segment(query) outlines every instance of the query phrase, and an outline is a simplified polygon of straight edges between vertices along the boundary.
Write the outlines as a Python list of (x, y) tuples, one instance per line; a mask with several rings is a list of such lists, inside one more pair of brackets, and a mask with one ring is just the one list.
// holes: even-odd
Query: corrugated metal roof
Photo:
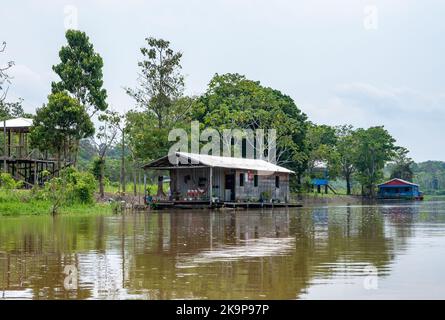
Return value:
[(326, 169), (327, 167), (327, 162), (325, 161), (317, 160), (315, 161), (314, 162), (313, 168), (314, 167), (316, 169)]
[(380, 186), (386, 186), (384, 185), (393, 186), (401, 186), (405, 185), (418, 186), (418, 184), (415, 184), (411, 182), (402, 179), (396, 178), (394, 178), (384, 183), (377, 185)]
[(266, 161), (265, 160), (255, 159), (228, 157), (215, 156), (209, 155), (204, 155), (191, 153), (177, 152), (177, 155), (186, 159), (189, 158), (193, 161), (199, 162), (200, 164), (211, 167), (217, 167), (238, 169), (253, 170), (265, 172), (274, 172), (293, 173), (293, 171)]
[[(18, 118), (6, 120), (6, 128), (19, 128), (28, 127), (32, 126), (33, 120), (34, 119), (26, 118), (20, 118), (22, 117)], [(4, 128), (4, 121), (0, 121), (0, 128)]]

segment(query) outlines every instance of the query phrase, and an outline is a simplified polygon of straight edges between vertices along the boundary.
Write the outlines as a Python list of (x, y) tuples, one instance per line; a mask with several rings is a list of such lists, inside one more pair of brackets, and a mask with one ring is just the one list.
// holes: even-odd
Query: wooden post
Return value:
[(6, 124), (6, 120), (3, 121), (4, 128), (3, 133), (4, 131), (4, 142), (3, 165), (4, 173), (6, 173), (8, 172), (6, 156), (7, 154), (7, 143)]
[(37, 177), (37, 163), (35, 160), (34, 165), (34, 186), (36, 186), (38, 182)]
[(213, 186), (212, 188), (213, 180), (212, 182), (213, 178), (213, 172), (212, 167), (208, 167), (210, 168), (209, 183), (209, 199), (210, 197), (209, 202), (210, 206), (212, 206), (212, 192)]
[(124, 130), (122, 130), (121, 147), (121, 166), (120, 177), (121, 191), (124, 196), (126, 191), (126, 186), (125, 167), (125, 134)]
[(8, 157), (12, 156), (11, 155), (11, 130), (9, 130), (8, 133)]
[(146, 171), (144, 168), (144, 204), (147, 198), (147, 180)]

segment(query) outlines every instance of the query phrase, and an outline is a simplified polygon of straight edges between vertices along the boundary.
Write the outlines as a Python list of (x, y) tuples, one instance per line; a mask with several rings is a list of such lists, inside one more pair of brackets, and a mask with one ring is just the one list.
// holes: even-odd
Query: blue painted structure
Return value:
[(315, 186), (325, 186), (329, 184), (329, 180), (327, 179), (312, 179), (312, 184)]
[(410, 199), (423, 200), (423, 195), (419, 189), (419, 185), (400, 179), (393, 179), (382, 184), (378, 185), (379, 190), (378, 191), (378, 198), (385, 199)]

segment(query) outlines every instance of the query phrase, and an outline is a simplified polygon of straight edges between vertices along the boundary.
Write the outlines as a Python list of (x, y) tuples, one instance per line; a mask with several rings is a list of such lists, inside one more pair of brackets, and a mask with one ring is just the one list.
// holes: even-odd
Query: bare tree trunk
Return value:
[(158, 176), (158, 186), (157, 197), (160, 197), (165, 198), (166, 195), (165, 194), (163, 188), (163, 176)]
[(124, 130), (122, 130), (122, 134), (121, 158), (121, 171), (120, 176), (121, 190), (124, 195), (126, 191), (126, 187), (125, 170), (125, 145)]
[(351, 183), (350, 179), (351, 179), (349, 174), (345, 176), (346, 180), (346, 189), (347, 195), (350, 195), (351, 193)]
[(3, 121), (4, 131), (3, 129), (4, 137), (4, 142), (3, 165), (3, 170), (6, 174), (8, 171), (7, 161), (6, 159), (8, 154), (7, 149), (8, 148), (7, 141), (7, 133), (6, 124), (6, 120)]
[(138, 163), (134, 162), (133, 167), (133, 190), (134, 196), (137, 196), (137, 164)]
[(61, 150), (60, 145), (57, 152), (57, 176), (61, 175), (60, 174), (61, 168)]
[(73, 153), (74, 153), (73, 160), (73, 164), (74, 168), (77, 168), (77, 164), (78, 154), (79, 149), (80, 141), (77, 140), (74, 144), (74, 148)]
[(104, 159), (100, 159), (100, 164), (99, 183), (99, 189), (100, 197), (103, 198), (104, 198), (104, 161), (105, 163)]

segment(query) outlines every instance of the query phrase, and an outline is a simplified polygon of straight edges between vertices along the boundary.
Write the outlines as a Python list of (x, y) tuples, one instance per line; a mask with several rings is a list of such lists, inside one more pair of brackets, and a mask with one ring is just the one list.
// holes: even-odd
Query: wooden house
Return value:
[(395, 178), (386, 182), (382, 184), (378, 185), (378, 198), (385, 199), (415, 199), (419, 200), (423, 199), (423, 195), (419, 189), (419, 185), (400, 179)]
[[(167, 155), (143, 166), (144, 170), (155, 170), (163, 172), (168, 171), (170, 178), (170, 193), (166, 193), (162, 190), (163, 174), (159, 173), (158, 191), (154, 198), (158, 203), (167, 202), (173, 205), (194, 204), (208, 204), (212, 205), (221, 204), (229, 205), (239, 204), (236, 206), (271, 203), (283, 205), (289, 203), (289, 176), (293, 171), (266, 161), (265, 160), (216, 156), (177, 152), (173, 164)], [(146, 173), (144, 179), (146, 185)]]

